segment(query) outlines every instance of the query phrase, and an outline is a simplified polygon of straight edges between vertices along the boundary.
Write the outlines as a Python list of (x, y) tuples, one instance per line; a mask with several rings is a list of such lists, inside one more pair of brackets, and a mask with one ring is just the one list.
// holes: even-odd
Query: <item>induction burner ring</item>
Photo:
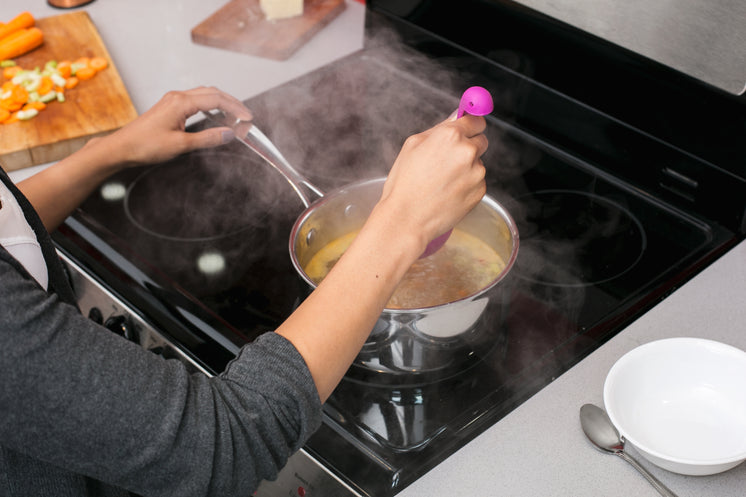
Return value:
[(617, 202), (593, 193), (569, 190), (541, 190), (516, 198), (519, 208), (513, 208), (521, 228), (521, 254), (514, 269), (519, 277), (532, 282), (550, 286), (589, 286), (607, 282), (623, 275), (639, 262), (647, 246), (647, 238), (642, 224), (630, 210)]
[(269, 193), (270, 189), (262, 188), (265, 178), (263, 168), (252, 168), (245, 157), (234, 154), (212, 152), (208, 154), (193, 153), (147, 169), (128, 186), (124, 200), (124, 210), (127, 217), (137, 228), (150, 235), (160, 239), (182, 242), (209, 242), (260, 227), (266, 214), (271, 208), (276, 196)]

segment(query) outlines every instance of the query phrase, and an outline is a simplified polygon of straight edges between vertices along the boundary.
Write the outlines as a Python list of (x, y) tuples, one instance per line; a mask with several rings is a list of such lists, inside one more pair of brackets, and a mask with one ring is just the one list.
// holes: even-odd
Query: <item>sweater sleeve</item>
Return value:
[(219, 377), (209, 378), (201, 374), (189, 374), (181, 362), (161, 358), (109, 332), (81, 315), (77, 309), (44, 292), (35, 282), (19, 271), (7, 253), (0, 247), (0, 429), (0, 445), (66, 469), (145, 495), (250, 495), (262, 479), (272, 479), (291, 454), (298, 449), (320, 424), (322, 407), (310, 374), (298, 351), (280, 335), (268, 332), (244, 348)]

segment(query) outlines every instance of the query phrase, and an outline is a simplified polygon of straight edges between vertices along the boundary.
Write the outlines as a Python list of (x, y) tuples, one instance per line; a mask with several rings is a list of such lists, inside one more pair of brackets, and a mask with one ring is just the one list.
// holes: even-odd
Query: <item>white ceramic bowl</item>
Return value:
[(618, 360), (609, 372), (604, 385), (604, 404), (611, 420), (623, 437), (651, 462), (669, 471), (689, 475), (707, 475), (722, 472), (735, 467), (746, 459), (746, 352), (731, 346), (709, 340), (693, 338), (673, 338), (651, 342), (633, 349)]

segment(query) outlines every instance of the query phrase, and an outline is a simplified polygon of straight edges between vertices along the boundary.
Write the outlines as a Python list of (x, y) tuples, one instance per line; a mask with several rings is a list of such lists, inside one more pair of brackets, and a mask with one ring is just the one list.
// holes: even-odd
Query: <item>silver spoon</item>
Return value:
[(611, 422), (606, 412), (597, 406), (590, 404), (584, 404), (580, 410), (580, 420), (583, 431), (590, 441), (599, 449), (604, 452), (617, 455), (629, 463), (643, 475), (662, 496), (667, 497), (678, 497), (670, 490), (654, 476), (650, 473), (633, 458), (624, 452), (624, 440)]

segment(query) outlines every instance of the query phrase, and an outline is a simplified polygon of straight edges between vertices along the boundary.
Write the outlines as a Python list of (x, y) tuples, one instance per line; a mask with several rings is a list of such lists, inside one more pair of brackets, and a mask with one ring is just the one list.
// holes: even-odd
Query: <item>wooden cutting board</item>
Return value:
[(286, 60), (306, 42), (342, 12), (346, 7), (345, 0), (304, 0), (304, 15), (292, 18), (270, 21), (265, 18), (258, 0), (232, 0), (191, 31), (192, 40), (196, 43), (277, 60)]
[(109, 67), (99, 73), (92, 79), (80, 82), (78, 86), (65, 92), (65, 102), (52, 102), (33, 119), (10, 124), (0, 124), (0, 162), (7, 171), (58, 160), (81, 148), (90, 138), (110, 133), (136, 118), (137, 113), (125, 88), (118, 71), (87, 12), (79, 11), (36, 20), (37, 26), (44, 32), (44, 42), (42, 46), (14, 60), (25, 69), (41, 68), (49, 60), (74, 60), (80, 57), (100, 56), (109, 60)]

